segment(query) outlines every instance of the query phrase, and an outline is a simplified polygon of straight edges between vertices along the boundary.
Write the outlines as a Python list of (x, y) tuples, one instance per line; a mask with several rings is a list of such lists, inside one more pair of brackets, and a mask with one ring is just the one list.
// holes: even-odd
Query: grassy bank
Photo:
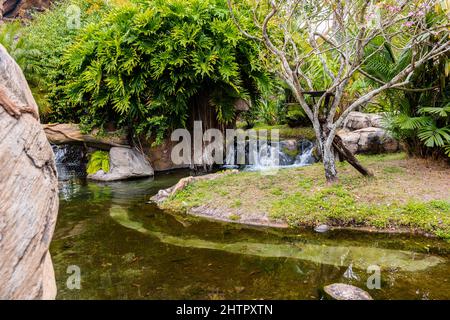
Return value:
[[(313, 127), (300, 127), (290, 128), (287, 124), (279, 125), (269, 125), (262, 123), (256, 123), (252, 130), (258, 132), (261, 130), (269, 130), (267, 131), (274, 130), (278, 130), (280, 140), (294, 139), (298, 140), (303, 139), (311, 140), (315, 140), (315, 133)], [(237, 128), (244, 129), (246, 123), (241, 122), (237, 123)], [(268, 134), (270, 138), (270, 133), (269, 133)]]
[(322, 223), (343, 227), (369, 228), (396, 231), (405, 230), (418, 231), (433, 234), (450, 240), (450, 169), (448, 165), (420, 159), (408, 159), (403, 153), (395, 154), (359, 157), (362, 163), (375, 172), (375, 178), (366, 178), (359, 175), (352, 167), (345, 163), (338, 163), (340, 182), (335, 185), (327, 185), (323, 176), (323, 169), (320, 163), (307, 167), (282, 169), (273, 175), (266, 175), (256, 172), (243, 172), (233, 175), (226, 175), (214, 180), (196, 182), (173, 196), (163, 203), (163, 208), (178, 211), (194, 212), (199, 208), (213, 212), (220, 212), (222, 219), (239, 222), (249, 216), (256, 217), (260, 216), (270, 220), (287, 222), (291, 226), (312, 226)]

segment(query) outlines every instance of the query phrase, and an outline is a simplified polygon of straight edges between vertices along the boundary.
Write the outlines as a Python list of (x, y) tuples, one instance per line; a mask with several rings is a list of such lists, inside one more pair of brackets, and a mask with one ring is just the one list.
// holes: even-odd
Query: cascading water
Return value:
[(308, 140), (303, 140), (299, 143), (300, 145), (300, 152), (296, 157), (293, 165), (296, 166), (303, 166), (312, 164), (318, 161), (313, 154), (314, 150), (314, 143)]
[[(292, 141), (268, 142), (261, 143), (258, 147), (249, 145), (249, 142), (237, 142), (234, 148), (227, 148), (227, 150), (224, 168), (241, 168), (247, 171), (255, 171), (268, 170), (276, 168), (295, 167), (299, 167), (312, 164), (318, 162), (313, 153), (315, 144), (308, 140), (301, 140), (295, 143), (294, 151), (292, 148)], [(290, 144), (291, 148), (287, 148)]]
[(73, 177), (84, 177), (86, 174), (86, 156), (85, 147), (78, 145), (52, 145), (53, 153), (54, 151), (56, 165), (58, 174), (58, 180), (68, 180)]
[(77, 182), (75, 178), (82, 178), (86, 176), (86, 151), (84, 146), (76, 145), (51, 145), (55, 156), (55, 161), (58, 175), (58, 179), (61, 183), (59, 189), (60, 198), (64, 199), (68, 199), (74, 194), (79, 191), (81, 184)]

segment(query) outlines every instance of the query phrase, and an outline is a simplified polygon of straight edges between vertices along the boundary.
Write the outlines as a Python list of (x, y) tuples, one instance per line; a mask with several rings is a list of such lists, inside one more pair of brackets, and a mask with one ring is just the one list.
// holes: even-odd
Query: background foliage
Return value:
[(80, 121), (89, 126), (101, 126), (113, 122), (118, 127), (127, 127), (137, 134), (146, 133), (161, 141), (169, 128), (184, 126), (189, 116), (192, 99), (203, 90), (208, 90), (211, 107), (214, 107), (219, 121), (226, 123), (234, 119), (234, 103), (238, 98), (257, 100), (261, 91), (270, 91), (271, 78), (259, 62), (259, 49), (255, 43), (243, 37), (228, 17), (226, 2), (222, 0), (210, 0), (206, 1), (192, 0), (186, 1), (172, 0), (168, 1), (142, 1), (138, 4), (127, 4), (113, 10), (97, 22), (92, 22), (83, 29), (72, 45), (67, 48), (61, 62), (62, 76), (57, 82), (57, 91), (53, 98), (56, 106), (53, 120)]

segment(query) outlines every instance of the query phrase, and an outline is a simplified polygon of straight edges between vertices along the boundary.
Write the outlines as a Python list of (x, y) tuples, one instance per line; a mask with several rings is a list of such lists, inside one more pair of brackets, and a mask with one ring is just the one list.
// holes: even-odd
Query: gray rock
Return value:
[(335, 284), (328, 285), (324, 287), (324, 291), (333, 299), (340, 300), (373, 300), (369, 293), (357, 287), (351, 285), (340, 283), (333, 283)]
[(94, 174), (88, 175), (88, 179), (103, 181), (110, 181), (123, 180), (132, 178), (152, 176), (154, 174), (154, 170), (144, 155), (136, 149), (119, 147), (112, 147), (109, 154), (110, 160), (110, 170), (106, 173), (100, 170)]
[(397, 140), (393, 139), (384, 129), (380, 128), (373, 127), (369, 127), (349, 132), (343, 130), (338, 133), (344, 144), (353, 154), (358, 153), (373, 153), (394, 152), (399, 150), (400, 146)]
[(371, 127), (381, 128), (381, 124), (382, 116), (377, 114), (364, 113), (360, 112), (350, 112), (344, 124), (344, 128), (352, 131), (355, 130)]
[(326, 232), (330, 230), (330, 226), (329, 226), (325, 224), (322, 224), (317, 226), (314, 228), (314, 232), (315, 231), (319, 233), (323, 233)]
[(53, 152), (39, 121), (38, 109), (24, 76), (19, 67), (0, 44), (0, 236), (0, 299), (54, 299), (56, 295), (56, 285), (52, 263), (48, 249), (52, 238), (58, 210), (58, 182)]

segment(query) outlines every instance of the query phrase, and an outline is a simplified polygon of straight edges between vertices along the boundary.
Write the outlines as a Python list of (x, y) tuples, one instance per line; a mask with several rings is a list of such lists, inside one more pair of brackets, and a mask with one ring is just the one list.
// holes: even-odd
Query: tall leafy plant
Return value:
[[(390, 102), (391, 108), (386, 114), (384, 124), (394, 137), (404, 142), (408, 152), (415, 155), (424, 156), (450, 156), (450, 83), (449, 78), (450, 64), (449, 55), (445, 55), (437, 59), (430, 61), (419, 68), (412, 74), (410, 84), (401, 90), (392, 89), (385, 92), (385, 96)], [(411, 48), (396, 54), (390, 45), (386, 44), (384, 50), (379, 50), (378, 54), (373, 55), (370, 49), (365, 53), (371, 56), (364, 67), (371, 85), (375, 86), (380, 82), (389, 81), (397, 72), (403, 68), (411, 56)], [(427, 45), (418, 49), (427, 51)], [(439, 39), (432, 39), (433, 42)]]
[(170, 128), (185, 125), (190, 115), (192, 102), (197, 96), (207, 94), (209, 108), (214, 108), (217, 119), (224, 124), (234, 119), (234, 104), (237, 99), (257, 99), (260, 92), (270, 87), (270, 77), (259, 62), (259, 52), (257, 44), (243, 37), (229, 18), (229, 13), (224, 0), (186, 0), (165, 1), (141, 1), (138, 5), (130, 4), (114, 10), (100, 21), (87, 26), (64, 56), (64, 75), (58, 98), (65, 101), (65, 111), (77, 116), (82, 123), (99, 126), (112, 122), (118, 127), (127, 127), (136, 134), (147, 133), (160, 142)]

